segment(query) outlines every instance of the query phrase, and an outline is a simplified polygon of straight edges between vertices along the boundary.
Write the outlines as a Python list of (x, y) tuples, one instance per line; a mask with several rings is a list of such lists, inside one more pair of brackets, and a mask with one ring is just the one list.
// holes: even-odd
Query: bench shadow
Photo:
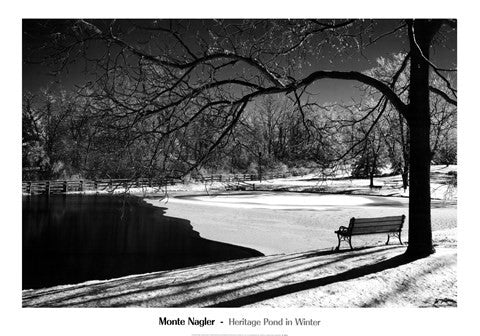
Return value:
[(263, 256), (259, 251), (248, 248), (202, 238), (187, 219), (165, 216), (166, 209), (153, 206), (136, 197), (103, 195), (52, 195), (50, 196), (32, 196), (23, 198), (22, 223), (22, 289), (31, 289), (49, 287), (57, 285), (79, 283), (90, 280), (100, 280), (116, 278), (129, 275), (182, 268), (223, 261)]
[(352, 269), (338, 274), (310, 280), (284, 286), (249, 295), (234, 299), (220, 302), (207, 307), (217, 307), (221, 308), (234, 307), (240, 307), (256, 303), (281, 296), (332, 284), (337, 282), (351, 280), (371, 274), (379, 272), (406, 264), (416, 260), (411, 257), (402, 254), (382, 261), (372, 265), (368, 265)]

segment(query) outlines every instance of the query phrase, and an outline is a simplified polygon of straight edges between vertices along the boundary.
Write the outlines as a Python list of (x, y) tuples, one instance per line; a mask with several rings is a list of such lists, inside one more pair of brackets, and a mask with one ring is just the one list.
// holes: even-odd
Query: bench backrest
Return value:
[(381, 233), (398, 232), (402, 229), (405, 218), (405, 214), (400, 216), (377, 217), (375, 218), (351, 218), (348, 229), (350, 235), (355, 235), (375, 233)]

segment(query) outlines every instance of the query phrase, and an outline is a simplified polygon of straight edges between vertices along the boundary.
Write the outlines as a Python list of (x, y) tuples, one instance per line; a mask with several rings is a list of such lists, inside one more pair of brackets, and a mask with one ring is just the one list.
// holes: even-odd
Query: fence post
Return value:
[(83, 180), (80, 180), (80, 191), (83, 192)]
[(51, 194), (50, 193), (50, 181), (46, 181), (46, 189), (45, 187), (47, 195)]

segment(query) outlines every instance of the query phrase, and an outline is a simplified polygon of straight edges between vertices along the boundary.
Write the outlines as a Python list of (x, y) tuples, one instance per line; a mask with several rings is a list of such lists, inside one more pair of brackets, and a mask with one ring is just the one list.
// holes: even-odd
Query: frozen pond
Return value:
[(165, 208), (151, 206), (138, 198), (117, 196), (50, 195), (23, 197), (22, 241), (23, 289), (47, 287), (55, 285), (76, 283), (89, 280), (108, 279), (127, 275), (192, 266), (207, 263), (263, 255), (255, 250), (205, 239), (198, 232), (193, 230), (189, 220), (165, 215)]
[[(194, 229), (206, 238), (252, 248), (266, 255), (302, 252), (312, 250), (335, 248), (338, 242), (334, 231), (342, 225), (348, 225), (350, 217), (372, 217), (406, 215), (407, 219), (402, 234), (402, 241), (408, 241), (408, 197), (391, 197), (293, 192), (250, 192), (242, 191), (207, 195), (203, 193), (182, 192), (172, 193), (167, 200), (147, 199), (149, 203), (166, 208), (166, 215), (183, 218), (189, 220)], [(433, 200), (432, 205), (432, 230), (442, 230), (456, 227), (456, 205)], [(386, 234), (356, 237), (353, 243), (354, 247), (369, 246), (386, 243)], [(393, 240), (394, 245), (398, 242)]]
[(334, 206), (360, 206), (372, 204), (375, 202), (369, 197), (342, 195), (301, 193), (279, 192), (261, 193), (263, 192), (253, 193), (243, 192), (241, 193), (234, 193), (210, 195), (186, 196), (178, 196), (170, 200), (174, 202), (186, 203), (197, 202), (202, 202), (202, 204), (236, 208), (253, 208), (276, 209), (315, 209), (320, 210)]

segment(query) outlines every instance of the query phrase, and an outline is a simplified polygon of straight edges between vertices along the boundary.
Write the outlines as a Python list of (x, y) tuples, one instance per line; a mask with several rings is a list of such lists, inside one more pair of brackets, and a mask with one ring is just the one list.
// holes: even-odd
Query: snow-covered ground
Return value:
[(272, 209), (298, 209), (321, 210), (329, 208), (333, 206), (355, 206), (372, 204), (374, 201), (366, 197), (359, 196), (353, 197), (349, 195), (316, 194), (312, 193), (260, 192), (254, 192), (232, 193), (227, 193), (207, 195), (193, 195), (187, 198), (170, 198), (171, 202), (188, 204), (200, 202), (205, 205), (211, 205), (234, 208), (255, 209), (253, 208)]
[[(241, 184), (259, 191), (285, 191), (308, 192), (331, 194), (368, 195), (399, 197), (408, 197), (409, 193), (409, 189), (404, 190), (402, 186), (402, 180), (400, 175), (377, 177), (373, 180), (376, 188), (370, 189), (369, 184), (369, 179), (355, 179), (343, 176), (346, 174), (341, 173), (333, 177), (329, 176), (328, 178), (318, 174), (310, 174), (301, 176), (258, 181), (248, 181)], [(456, 181), (457, 165), (452, 165), (448, 166), (442, 165), (431, 166), (431, 199), (450, 201), (456, 202), (457, 198), (457, 192)], [(159, 188), (130, 188), (128, 192), (135, 195), (144, 196), (155, 194), (162, 194), (170, 192), (186, 191), (212, 193), (223, 191), (227, 188), (235, 185), (235, 183), (213, 182), (208, 182), (204, 183), (194, 183), (178, 184), (169, 186), (165, 189)], [(124, 193), (126, 189), (120, 188), (109, 191), (102, 191), (102, 193)], [(95, 193), (95, 191), (91, 191), (87, 193)]]
[[(437, 252), (429, 257), (407, 262), (403, 256), (405, 246), (397, 245), (387, 246), (372, 244), (353, 251), (333, 252), (330, 247), (291, 253), (274, 254), (261, 257), (204, 265), (191, 268), (129, 276), (123, 278), (69, 285), (37, 290), (24, 290), (22, 294), (23, 306), (77, 307), (122, 306), (163, 307), (202, 307), (214, 305), (256, 307), (448, 307), (457, 305), (457, 252), (456, 225), (442, 225), (434, 223), (434, 242)], [(168, 187), (170, 191), (186, 191), (169, 200), (175, 203), (191, 204), (195, 216), (199, 217), (198, 204), (225, 207), (252, 209), (257, 208), (286, 211), (280, 214), (286, 217), (291, 206), (306, 216), (312, 216), (315, 212), (302, 211), (302, 207), (315, 210), (331, 207), (361, 207), (372, 203), (370, 196), (408, 196), (408, 190), (403, 192), (400, 176), (376, 178), (375, 184), (383, 187), (370, 190), (368, 180), (353, 180), (341, 178), (324, 181), (314, 175), (265, 181), (251, 181), (257, 190), (307, 191), (313, 193), (297, 194), (281, 193), (275, 194), (259, 192), (226, 196), (223, 192), (225, 185), (218, 183), (206, 185), (193, 184)], [(455, 166), (432, 167), (432, 197), (443, 201), (435, 201), (436, 211), (444, 212), (443, 206), (456, 213), (456, 185), (450, 183)], [(200, 222), (196, 223), (192, 220), (192, 226), (209, 239), (218, 234), (218, 228), (209, 235)], [(129, 190), (136, 195), (165, 195), (163, 190)], [(338, 216), (339, 212), (325, 211), (325, 216)], [(148, 201), (158, 206), (162, 206), (161, 200)], [(209, 195), (197, 195), (208, 191)], [(186, 213), (182, 212), (181, 217), (185, 219)]]
[[(408, 197), (409, 193), (409, 189), (404, 190), (402, 184), (402, 180), (400, 175), (378, 177), (374, 178), (374, 182), (375, 188), (370, 189), (369, 185), (370, 183), (369, 179), (355, 179), (343, 176), (339, 176), (326, 178), (315, 174), (310, 174), (305, 176), (271, 180), (260, 183), (258, 181), (252, 182), (256, 184), (256, 189), (281, 189), (291, 191), (304, 191), (330, 193), (339, 193), (363, 195), (393, 196)], [(453, 174), (457, 173), (457, 165), (443, 166), (431, 166), (431, 198), (440, 200), (453, 201), (457, 200), (457, 191), (456, 184), (453, 183)]]
[(316, 250), (291, 254), (283, 254), (224, 262), (176, 270), (150, 273), (102, 281), (92, 281), (80, 284), (61, 286), (36, 290), (23, 290), (22, 297), (24, 307), (188, 307), (224, 306), (260, 307), (315, 307), (319, 308), (334, 307), (448, 307), (457, 305), (457, 279), (456, 272), (457, 258), (455, 230), (445, 230), (435, 234), (434, 239), (437, 252), (429, 257), (413, 261), (405, 260), (403, 254), (405, 246), (376, 246), (338, 253), (326, 250)]

